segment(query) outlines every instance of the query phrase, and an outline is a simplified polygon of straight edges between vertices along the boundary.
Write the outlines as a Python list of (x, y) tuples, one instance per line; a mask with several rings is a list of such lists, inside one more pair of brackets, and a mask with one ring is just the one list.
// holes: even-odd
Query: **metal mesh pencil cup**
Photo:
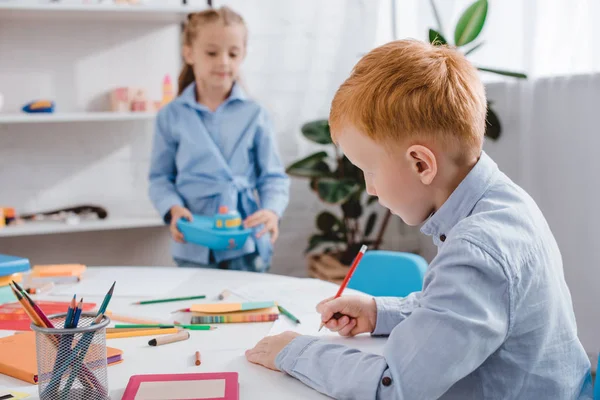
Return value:
[(77, 328), (71, 329), (64, 329), (66, 314), (53, 315), (49, 317), (55, 328), (45, 328), (31, 325), (31, 329), (36, 332), (36, 349), (38, 373), (38, 387), (40, 400), (102, 400), (109, 399), (107, 368), (106, 328), (111, 320), (105, 316), (97, 325), (92, 325), (97, 315), (90, 313), (82, 313)]

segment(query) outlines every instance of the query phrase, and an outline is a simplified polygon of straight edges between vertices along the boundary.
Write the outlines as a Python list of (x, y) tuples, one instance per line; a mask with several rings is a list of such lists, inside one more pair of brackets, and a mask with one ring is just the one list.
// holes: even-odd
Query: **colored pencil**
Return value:
[(158, 337), (158, 338), (150, 340), (148, 343), (151, 346), (155, 346), (167, 344), (185, 340), (189, 340), (190, 335), (188, 331), (181, 331), (177, 333), (172, 335)]
[[(355, 258), (339, 289), (334, 298), (339, 298), (342, 294), (349, 282), (360, 261), (367, 250), (367, 245), (362, 245), (361, 249)], [(338, 312), (333, 315), (333, 318), (338, 319), (344, 316)], [(320, 326), (318, 331), (320, 331), (328, 321), (326, 322), (321, 322)]]
[(39, 316), (35, 312), (29, 303), (22, 295), (17, 289), (12, 286), (10, 286), (18, 301), (22, 306), (27, 314), (34, 324), (41, 327), (45, 327), (45, 325)]
[(163, 328), (165, 329), (158, 328), (153, 329), (148, 329), (130, 330), (118, 329), (114, 331), (107, 331), (106, 336), (107, 339), (126, 338), (134, 337), (151, 336), (170, 334), (178, 333), (180, 330), (176, 328)]
[(73, 321), (71, 325), (72, 328), (77, 328), (80, 318), (82, 312), (83, 302), (83, 298), (82, 298), (79, 303), (76, 309), (73, 317)]
[(107, 293), (100, 307), (97, 315), (104, 314), (112, 297), (116, 281), (115, 281)]
[(279, 311), (291, 320), (296, 323), (299, 324), (301, 323), (300, 320), (283, 307), (279, 305), (278, 306)]
[(108, 311), (105, 313), (109, 318), (110, 316), (111, 320), (116, 321), (123, 322), (131, 324), (152, 324), (159, 325), (162, 323), (159, 321), (149, 320), (121, 315), (112, 313)]
[(67, 311), (67, 315), (65, 319), (64, 325), (64, 329), (65, 328), (69, 329), (72, 328), (73, 318), (77, 304), (76, 301), (76, 295), (74, 295), (71, 301)]
[(27, 294), (20, 285), (13, 281), (13, 283), (16, 288), (20, 293), (29, 303), (31, 307), (34, 312), (39, 318), (42, 321), (43, 325), (38, 325), (43, 327), (54, 328), (53, 324), (39, 307)]
[(195, 365), (197, 366), (201, 365), (201, 356), (199, 351), (196, 351), (195, 354)]
[(217, 328), (207, 325), (198, 325), (194, 324), (182, 325), (181, 324), (175, 325), (136, 325), (119, 324), (115, 325), (115, 329), (121, 329), (144, 328), (176, 328), (194, 330), (213, 330)]
[(204, 295), (200, 295), (196, 296), (182, 297), (161, 299), (149, 300), (141, 301), (133, 303), (131, 304), (137, 305), (154, 304), (158, 303), (171, 302), (182, 301), (200, 299), (204, 299), (207, 297)]
[(218, 300), (223, 300), (227, 297), (233, 293), (231, 291), (226, 289), (227, 290), (223, 290), (218, 296)]

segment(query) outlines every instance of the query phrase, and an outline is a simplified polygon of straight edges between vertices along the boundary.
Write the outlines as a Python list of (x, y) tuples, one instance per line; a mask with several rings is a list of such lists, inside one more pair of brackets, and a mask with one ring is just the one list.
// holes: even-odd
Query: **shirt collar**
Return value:
[[(197, 83), (193, 82), (186, 87), (181, 94), (176, 100), (195, 109), (203, 111), (210, 111), (209, 109), (196, 101), (196, 84)], [(240, 84), (238, 82), (234, 82), (230, 95), (225, 100), (221, 106), (229, 103), (236, 100), (243, 101), (247, 100), (247, 96)]]
[(444, 236), (460, 221), (468, 216), (472, 211), (476, 204), (488, 189), (492, 183), (495, 175), (499, 171), (497, 165), (483, 150), (480, 158), (473, 168), (437, 212), (431, 215), (422, 227), (421, 232), (428, 236), (440, 237), (441, 241), (445, 240)]

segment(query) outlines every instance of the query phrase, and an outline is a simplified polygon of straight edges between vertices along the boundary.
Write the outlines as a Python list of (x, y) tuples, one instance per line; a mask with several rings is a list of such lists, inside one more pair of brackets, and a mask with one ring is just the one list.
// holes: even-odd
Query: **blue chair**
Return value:
[(594, 400), (600, 400), (600, 381), (599, 377), (600, 373), (600, 353), (598, 356), (598, 362), (596, 370), (596, 375), (594, 385)]
[(347, 287), (353, 289), (366, 293), (373, 296), (381, 296), (404, 297), (411, 293), (422, 289), (423, 279), (428, 265), (424, 258), (418, 255), (409, 253), (374, 250), (372, 251), (367, 251), (355, 271)]

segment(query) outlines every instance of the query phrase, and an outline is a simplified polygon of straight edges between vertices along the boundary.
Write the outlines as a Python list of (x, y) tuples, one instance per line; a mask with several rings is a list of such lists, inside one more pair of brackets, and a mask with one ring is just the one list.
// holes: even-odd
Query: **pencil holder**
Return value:
[(38, 387), (40, 400), (72, 400), (77, 399), (92, 400), (100, 400), (109, 399), (107, 368), (106, 328), (111, 320), (106, 316), (97, 324), (92, 324), (97, 315), (89, 313), (82, 313), (77, 328), (71, 329), (64, 329), (66, 314), (59, 314), (48, 317), (56, 328), (43, 328), (32, 324), (30, 328), (36, 332), (36, 349), (38, 373)]

